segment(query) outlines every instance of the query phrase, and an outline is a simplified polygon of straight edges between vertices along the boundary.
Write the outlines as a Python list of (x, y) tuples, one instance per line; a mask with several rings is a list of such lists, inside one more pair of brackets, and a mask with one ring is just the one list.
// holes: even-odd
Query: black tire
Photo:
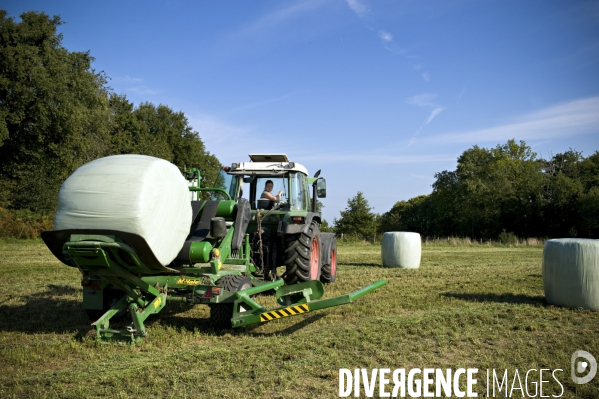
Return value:
[[(229, 303), (210, 304), (210, 321), (213, 327), (219, 330), (232, 328), (231, 321), (234, 311), (234, 303)], [(223, 289), (231, 292), (235, 292), (252, 287), (251, 281), (247, 276), (234, 274), (236, 275), (225, 275), (216, 281), (216, 286), (223, 288)]]
[[(91, 309), (85, 309), (86, 314), (88, 318), (92, 321), (96, 321), (105, 313), (119, 300), (125, 295), (125, 292), (119, 289), (106, 287), (103, 294), (103, 310)], [(116, 313), (112, 318), (114, 320), (123, 318), (127, 312), (125, 308)]]
[(325, 235), (324, 236), (324, 232), (321, 237), (323, 246), (322, 259), (322, 267), (321, 272), (320, 281), (325, 284), (332, 283), (336, 280), (337, 262), (337, 251), (336, 240), (333, 233)]
[(286, 270), (283, 277), (287, 285), (319, 279), (321, 266), (320, 257), (320, 230), (317, 222), (312, 221), (306, 232), (286, 237), (285, 244), (285, 260)]

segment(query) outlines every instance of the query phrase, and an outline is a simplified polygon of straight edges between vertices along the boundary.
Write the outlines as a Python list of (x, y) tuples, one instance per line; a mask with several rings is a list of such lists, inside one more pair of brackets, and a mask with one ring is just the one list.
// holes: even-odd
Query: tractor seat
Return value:
[(274, 202), (268, 199), (258, 199), (257, 202), (257, 208), (260, 209), (269, 210), (273, 208)]

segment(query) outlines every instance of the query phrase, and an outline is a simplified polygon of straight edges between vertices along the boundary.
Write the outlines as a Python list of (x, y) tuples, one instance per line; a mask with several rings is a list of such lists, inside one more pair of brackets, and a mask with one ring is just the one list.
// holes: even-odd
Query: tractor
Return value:
[[(187, 237), (175, 258), (168, 264), (159, 261), (147, 240), (135, 232), (106, 228), (71, 228), (42, 232), (41, 237), (53, 254), (66, 265), (78, 268), (82, 274), (83, 306), (96, 331), (96, 339), (101, 342), (138, 342), (148, 335), (144, 322), (149, 316), (160, 312), (168, 301), (189, 304), (204, 304), (210, 306), (210, 321), (215, 329), (239, 328), (348, 303), (384, 285), (384, 279), (349, 294), (322, 300), (325, 284), (334, 283), (337, 270), (337, 249), (334, 234), (320, 232), (321, 215), (317, 210), (317, 199), (326, 197), (326, 181), (317, 173), (311, 178), (303, 165), (289, 161), (285, 154), (250, 154), (251, 162), (234, 163), (222, 168), (213, 187), (199, 187), (200, 173), (196, 168), (185, 172), (191, 196), (191, 221)], [(279, 307), (267, 310), (256, 301), (255, 295), (274, 293)], [(274, 201), (261, 195), (268, 180), (275, 192), (283, 192)], [(130, 320), (122, 329), (110, 324), (128, 316)]]

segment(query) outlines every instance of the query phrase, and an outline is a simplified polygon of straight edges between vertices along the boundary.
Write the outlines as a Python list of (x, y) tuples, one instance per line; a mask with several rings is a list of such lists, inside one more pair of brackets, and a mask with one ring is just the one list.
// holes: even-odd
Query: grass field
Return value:
[[(475, 246), (427, 245), (423, 247), (421, 268), (416, 270), (385, 269), (381, 267), (380, 245), (339, 243), (338, 281), (327, 288), (326, 297), (347, 293), (380, 279), (387, 279), (387, 285), (352, 304), (285, 319), (238, 331), (213, 331), (208, 324), (208, 308), (203, 306), (188, 307), (172, 303), (161, 313), (146, 320), (150, 336), (137, 346), (95, 344), (88, 321), (80, 307), (81, 299), (79, 272), (58, 262), (40, 241), (0, 241), (0, 398), (7, 398), (162, 397), (225, 398), (331, 398), (339, 395), (339, 369), (372, 368), (479, 368), (477, 390), (480, 398), (486, 396), (486, 369), (508, 370), (510, 387), (517, 368), (524, 386), (524, 374), (530, 369), (563, 369), (555, 373), (564, 390), (563, 398), (599, 398), (599, 375), (587, 385), (575, 385), (570, 379), (570, 357), (575, 350), (586, 350), (599, 359), (599, 312), (559, 308), (546, 305), (543, 295), (541, 272), (542, 246)], [(549, 374), (544, 376), (544, 395), (560, 395), (560, 386)], [(530, 379), (539, 380), (538, 374), (530, 373), (528, 389), (532, 395), (535, 391)], [(258, 297), (268, 307), (276, 304), (270, 297)], [(522, 391), (517, 389), (511, 397), (522, 397)]]

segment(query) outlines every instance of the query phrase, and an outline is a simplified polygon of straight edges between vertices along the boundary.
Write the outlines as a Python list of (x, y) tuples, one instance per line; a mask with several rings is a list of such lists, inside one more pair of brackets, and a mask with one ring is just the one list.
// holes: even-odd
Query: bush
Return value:
[(24, 239), (39, 238), (41, 231), (53, 230), (53, 225), (54, 215), (44, 214), (39, 214), (25, 210), (16, 211), (0, 208), (0, 238), (9, 238)]
[(502, 244), (507, 244), (509, 245), (518, 244), (518, 238), (514, 233), (510, 232), (506, 232), (505, 229), (499, 235), (499, 239)]

